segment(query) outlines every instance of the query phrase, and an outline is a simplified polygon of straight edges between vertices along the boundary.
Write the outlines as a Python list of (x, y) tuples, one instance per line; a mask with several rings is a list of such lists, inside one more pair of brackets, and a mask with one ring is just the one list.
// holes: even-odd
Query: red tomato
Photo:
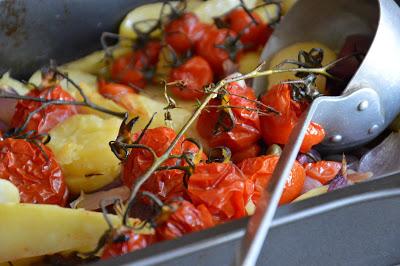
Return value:
[[(71, 116), (78, 113), (76, 106), (70, 105), (49, 105), (49, 106), (38, 112), (31, 118), (24, 131), (26, 132), (31, 130), (35, 130), (39, 133), (47, 133), (58, 124), (62, 122)], [(15, 108), (15, 112), (11, 121), (11, 127), (16, 128), (21, 127), (30, 113), (42, 106), (42, 103), (28, 100), (19, 100)], [(47, 88), (42, 90), (38, 89), (31, 90), (27, 95), (28, 96), (38, 98), (43, 98), (49, 100), (57, 100), (74, 101), (75, 99), (67, 92), (59, 86), (55, 86), (54, 88)]]
[(185, 87), (183, 88), (175, 86), (171, 88), (171, 91), (178, 97), (185, 100), (194, 100), (200, 98), (204, 95), (204, 91), (203, 87), (213, 82), (213, 74), (208, 62), (199, 56), (195, 56), (190, 59), (182, 65), (176, 68), (172, 69), (169, 78), (169, 82), (181, 80), (185, 83)]
[[(262, 156), (254, 158), (249, 158), (241, 162), (239, 166), (245, 176), (254, 182), (255, 186), (255, 191), (253, 197), (253, 201), (257, 203), (269, 182), (273, 172), (279, 159), (278, 156), (271, 155), (269, 156)], [(286, 182), (284, 190), (279, 203), (284, 204), (289, 203), (300, 195), (305, 181), (305, 177), (306, 177), (304, 168), (296, 161), (289, 177)]]
[(159, 55), (161, 49), (161, 45), (159, 41), (150, 41), (142, 48), (136, 51), (133, 51), (119, 57), (114, 60), (111, 66), (110, 72), (112, 79), (123, 84), (130, 86), (135, 86), (140, 88), (144, 88), (146, 84), (146, 79), (149, 79), (149, 75), (155, 67), (158, 61)]
[[(240, 108), (231, 108), (233, 114), (235, 118), (235, 122), (233, 128), (229, 131), (219, 132), (215, 133), (215, 129), (217, 125), (220, 116), (225, 114), (224, 124), (229, 125), (231, 124), (225, 111), (218, 108), (209, 107), (202, 111), (197, 122), (197, 129), (201, 137), (212, 147), (224, 146), (229, 148), (233, 152), (234, 156), (236, 152), (244, 151), (257, 142), (261, 137), (259, 116), (257, 110), (248, 110), (239, 107), (245, 107), (257, 109), (257, 103), (244, 99), (256, 100), (255, 94), (252, 88), (248, 87), (243, 87), (238, 83), (233, 83), (227, 86), (227, 91), (233, 95), (227, 95), (227, 105), (233, 107), (238, 107)], [(211, 106), (220, 106), (223, 100), (215, 99), (209, 102)]]
[[(183, 182), (184, 172), (181, 170), (163, 170), (161, 171), (157, 171), (145, 182), (141, 188), (142, 191), (148, 191), (158, 196), (164, 202), (175, 197), (185, 197), (185, 189)], [(146, 172), (153, 162), (153, 158), (150, 152), (144, 149), (132, 149), (126, 161), (123, 163), (123, 172), (122, 176), (124, 184), (131, 188), (136, 179)], [(176, 136), (175, 130), (165, 127), (159, 127), (152, 129), (148, 129), (141, 140), (140, 143), (153, 149), (158, 156), (160, 156), (165, 152)], [(193, 151), (193, 146), (195, 145), (186, 142), (182, 146), (182, 138), (172, 151), (171, 154), (181, 154), (185, 151)], [(177, 159), (168, 159), (162, 166), (174, 166), (178, 163)]]
[[(271, 88), (267, 93), (262, 96), (261, 100), (264, 104), (269, 106), (280, 112), (280, 115), (269, 115), (260, 117), (261, 127), (262, 133), (264, 140), (267, 144), (286, 144), (288, 141), (289, 135), (296, 124), (301, 114), (307, 107), (304, 103), (297, 102), (291, 99), (291, 84), (280, 84)], [(301, 152), (305, 153), (309, 151), (313, 146), (322, 142), (325, 136), (325, 131), (321, 126), (313, 122), (312, 122), (308, 129), (301, 148)]]
[(107, 82), (103, 79), (99, 79), (98, 84), (98, 90), (100, 94), (106, 98), (113, 99), (111, 100), (117, 101), (121, 99), (124, 95), (132, 93), (135, 93), (135, 90), (132, 88), (123, 84), (110, 82)]
[(224, 221), (245, 216), (246, 215), (246, 211), (245, 207), (251, 198), (254, 191), (254, 185), (252, 181), (246, 178), (238, 168), (232, 163), (212, 163), (208, 164), (201, 164), (197, 165), (194, 172), (189, 179), (188, 186), (188, 193), (194, 204), (204, 204), (218, 221)]
[(232, 11), (225, 17), (224, 22), (227, 23), (229, 28), (238, 34), (242, 34), (240, 39), (245, 48), (249, 50), (253, 50), (265, 44), (271, 35), (273, 31), (273, 29), (263, 22), (257, 13), (253, 12), (251, 13), (257, 24), (253, 20), (249, 14), (242, 8), (237, 8)]
[(177, 238), (189, 233), (205, 229), (214, 226), (214, 222), (211, 214), (205, 206), (201, 205), (196, 208), (193, 204), (185, 200), (180, 201), (176, 201), (170, 204), (171, 207), (175, 209), (175, 210), (172, 214), (168, 215), (166, 220), (157, 223), (156, 231), (156, 235), (158, 240), (169, 240)]
[(249, 158), (257, 157), (261, 151), (261, 148), (259, 144), (255, 143), (247, 148), (238, 152), (234, 153), (231, 159), (235, 164), (237, 164), (246, 159)]
[(338, 174), (342, 167), (342, 165), (340, 162), (330, 161), (320, 161), (313, 163), (309, 163), (305, 165), (306, 174), (311, 178), (315, 179), (322, 183), (324, 185), (326, 184), (334, 178), (335, 178), (337, 174)]
[(54, 158), (54, 156), (50, 149), (41, 144), (37, 145), (22, 139), (17, 139), (7, 138), (0, 141), (0, 178), (10, 180), (19, 190), (21, 202), (25, 203), (56, 204), (61, 206), (65, 206), (68, 196), (68, 192), (64, 178), (60, 167)]
[(101, 259), (108, 259), (114, 257), (120, 256), (139, 249), (145, 248), (153, 242), (152, 236), (150, 235), (137, 234), (131, 229), (125, 229), (121, 231), (120, 230), (115, 232), (110, 237), (109, 241), (106, 243), (102, 252)]
[(196, 53), (205, 59), (210, 65), (214, 73), (217, 78), (221, 78), (229, 74), (232, 63), (237, 62), (241, 52), (240, 42), (233, 43), (237, 36), (235, 32), (229, 29), (219, 29), (215, 27), (206, 27), (204, 35), (196, 44)]
[(168, 22), (164, 29), (165, 39), (167, 44), (171, 46), (177, 54), (186, 54), (191, 50), (195, 43), (201, 39), (204, 33), (204, 28), (202, 24), (194, 13), (185, 13), (178, 17)]

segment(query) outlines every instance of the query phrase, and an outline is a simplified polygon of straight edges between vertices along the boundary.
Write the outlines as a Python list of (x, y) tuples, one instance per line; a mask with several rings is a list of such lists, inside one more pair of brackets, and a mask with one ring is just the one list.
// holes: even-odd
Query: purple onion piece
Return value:
[(310, 152), (306, 153), (299, 153), (297, 157), (297, 161), (301, 164), (303, 165), (303, 164), (316, 162), (321, 160), (321, 156), (318, 151), (312, 149)]
[(306, 177), (305, 182), (302, 189), (302, 193), (300, 194), (303, 194), (313, 189), (323, 186), (322, 183), (317, 180), (314, 179), (309, 177)]
[(330, 192), (339, 189), (343, 188), (349, 185), (349, 183), (346, 177), (341, 174), (338, 174), (330, 183), (328, 188), (328, 192)]

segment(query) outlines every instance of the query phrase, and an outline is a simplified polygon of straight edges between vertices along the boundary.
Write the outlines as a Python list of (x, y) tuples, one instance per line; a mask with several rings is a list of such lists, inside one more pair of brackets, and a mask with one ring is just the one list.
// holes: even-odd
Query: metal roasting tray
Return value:
[[(274, 220), (268, 241), (272, 244), (263, 250), (259, 261), (259, 265), (394, 265), (400, 263), (400, 174), (394, 174), (378, 180), (371, 181), (279, 208)], [(0, 0), (0, 74), (11, 69), (13, 76), (26, 79), (41, 66), (47, 63), (51, 57), (61, 64), (83, 56), (94, 50), (100, 49), (99, 36), (104, 31), (116, 32), (120, 21), (128, 11), (139, 5), (157, 1), (135, 0)], [(246, 226), (247, 218), (217, 226), (201, 232), (191, 234), (176, 240), (157, 244), (145, 249), (113, 259), (96, 263), (100, 265), (230, 265)]]

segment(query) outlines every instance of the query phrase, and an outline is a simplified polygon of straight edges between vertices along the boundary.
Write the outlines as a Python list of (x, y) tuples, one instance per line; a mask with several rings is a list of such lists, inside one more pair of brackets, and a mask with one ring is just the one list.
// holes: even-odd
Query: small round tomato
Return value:
[(195, 56), (190, 59), (182, 65), (176, 68), (172, 69), (169, 78), (169, 82), (177, 81), (181, 80), (184, 84), (184, 87), (175, 86), (171, 88), (171, 91), (178, 97), (185, 100), (193, 100), (201, 98), (204, 94), (204, 89), (203, 87), (213, 82), (213, 74), (208, 62), (199, 56)]
[[(267, 156), (262, 156), (254, 158), (249, 158), (241, 162), (239, 166), (245, 176), (254, 182), (255, 187), (255, 191), (253, 197), (253, 201), (257, 203), (269, 182), (273, 172), (280, 157), (273, 155)], [(300, 195), (304, 184), (306, 175), (303, 167), (296, 161), (292, 169), (289, 177), (286, 182), (284, 190), (280, 200), (279, 204), (285, 204), (290, 202), (296, 198)]]
[(194, 13), (188, 12), (183, 14), (172, 20), (167, 23), (164, 29), (165, 39), (166, 43), (172, 47), (177, 54), (186, 54), (191, 50), (195, 43), (201, 39), (204, 33), (204, 28), (202, 24)]
[(34, 144), (22, 139), (17, 139), (7, 138), (0, 141), (0, 178), (10, 180), (19, 190), (21, 202), (25, 203), (56, 204), (61, 206), (65, 206), (68, 196), (68, 192), (63, 174), (50, 149), (41, 144)]
[(107, 82), (103, 79), (99, 79), (98, 84), (98, 90), (101, 95), (106, 98), (116, 101), (120, 100), (120, 98), (127, 94), (134, 93), (136, 91), (132, 88), (123, 84), (111, 82)]
[[(78, 113), (76, 106), (72, 105), (49, 105), (32, 116), (27, 125), (24, 131), (26, 132), (31, 130), (35, 130), (39, 133), (47, 133), (58, 124), (65, 120), (71, 116)], [(11, 127), (16, 128), (23, 126), (24, 122), (31, 113), (42, 106), (42, 103), (28, 100), (19, 100), (15, 108), (15, 112), (11, 121)], [(38, 98), (43, 98), (49, 100), (55, 100), (74, 101), (75, 99), (67, 92), (60, 87), (62, 86), (55, 86), (54, 88), (36, 89), (31, 90), (26, 96)]]
[(196, 207), (188, 201), (184, 200), (176, 201), (169, 204), (173, 210), (171, 214), (167, 215), (163, 220), (157, 223), (156, 231), (156, 235), (158, 240), (169, 240), (177, 238), (189, 233), (205, 229), (214, 226), (213, 218), (211, 214), (205, 206), (203, 205)]
[(210, 65), (214, 73), (217, 78), (221, 78), (230, 74), (235, 71), (232, 67), (237, 61), (242, 51), (242, 47), (241, 43), (237, 40), (237, 34), (233, 31), (229, 29), (219, 29), (215, 27), (206, 27), (204, 35), (196, 44), (196, 53), (205, 59)]
[(261, 152), (261, 148), (259, 144), (257, 143), (251, 145), (247, 148), (234, 153), (232, 156), (231, 160), (236, 164), (237, 164), (246, 159), (249, 158), (257, 157), (260, 153)]
[[(294, 101), (291, 97), (291, 90), (292, 88), (290, 84), (280, 84), (273, 87), (264, 94), (261, 99), (262, 103), (273, 108), (278, 111), (281, 115), (269, 115), (260, 117), (261, 127), (262, 134), (265, 142), (270, 145), (273, 144), (285, 144), (287, 143), (292, 130), (297, 123), (302, 112), (307, 108), (307, 104)], [(319, 124), (312, 122), (308, 128), (301, 147), (301, 152), (306, 153), (314, 146), (322, 142), (325, 136), (325, 131)]]
[(126, 254), (130, 252), (144, 248), (151, 244), (153, 240), (151, 235), (147, 235), (139, 234), (135, 233), (133, 229), (124, 229), (116, 230), (110, 235), (108, 240), (104, 247), (102, 252), (101, 259), (108, 259), (114, 257), (120, 256)]
[[(202, 111), (200, 115), (196, 126), (199, 133), (202, 138), (207, 141), (210, 147), (215, 147), (224, 146), (229, 148), (233, 154), (247, 149), (261, 138), (260, 123), (259, 116), (257, 110), (256, 97), (253, 89), (235, 82), (228, 85), (227, 90), (229, 94), (225, 95), (222, 99), (215, 99), (210, 102), (209, 107)], [(220, 108), (215, 108), (223, 104), (229, 106), (234, 118), (233, 122), (226, 111)], [(231, 130), (223, 130), (221, 124)], [(246, 107), (251, 109), (245, 109)]]
[[(165, 170), (157, 171), (145, 182), (141, 188), (141, 191), (148, 191), (158, 196), (164, 202), (176, 197), (185, 197), (185, 189), (183, 181), (184, 173), (182, 170), (173, 170)], [(153, 158), (150, 152), (144, 149), (132, 149), (126, 161), (124, 162), (123, 167), (122, 176), (124, 184), (131, 188), (137, 178), (138, 178), (147, 171), (153, 162)], [(148, 129), (139, 143), (147, 146), (153, 149), (157, 156), (161, 156), (165, 152), (177, 135), (173, 129), (166, 127), (156, 127), (158, 128)], [(182, 137), (172, 151), (170, 155), (178, 155), (195, 149), (194, 145), (187, 142), (183, 143), (183, 139)], [(170, 166), (183, 165), (177, 159), (169, 159), (161, 166)]]
[(242, 217), (247, 214), (245, 207), (251, 199), (254, 189), (254, 185), (252, 181), (246, 178), (238, 168), (232, 163), (214, 163), (204, 164), (204, 163), (196, 166), (194, 173), (190, 176), (188, 184), (188, 193), (193, 203), (197, 205), (204, 204), (215, 218), (218, 221), (224, 221)]
[(314, 163), (309, 163), (305, 165), (306, 174), (311, 178), (315, 179), (322, 183), (324, 185), (326, 184), (333, 179), (334, 179), (341, 169), (343, 165), (339, 162), (331, 161), (319, 161)]
[(262, 21), (258, 14), (254, 12), (251, 13), (252, 17), (242, 8), (236, 8), (229, 13), (224, 19), (224, 21), (228, 26), (232, 30), (241, 36), (240, 40), (247, 50), (252, 50), (256, 49), (265, 44), (273, 32), (272, 28)]

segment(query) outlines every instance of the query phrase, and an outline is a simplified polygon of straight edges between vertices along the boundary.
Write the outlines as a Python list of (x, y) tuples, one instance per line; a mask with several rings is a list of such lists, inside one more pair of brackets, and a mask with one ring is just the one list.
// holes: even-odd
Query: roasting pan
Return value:
[[(260, 265), (395, 265), (400, 263), (400, 174), (393, 174), (380, 179), (371, 181), (279, 208), (270, 233), (268, 249), (263, 249), (259, 262)], [(60, 64), (76, 59), (100, 48), (99, 36), (104, 31), (117, 31), (119, 23), (128, 11), (139, 5), (157, 1), (119, 0), (0, 0), (0, 75), (10, 69), (14, 77), (26, 79), (40, 67), (49, 62), (50, 57)], [(98, 265), (230, 265), (246, 226), (247, 218), (218, 226), (201, 232), (191, 234), (176, 240), (157, 244), (145, 249), (113, 259), (96, 263)]]

